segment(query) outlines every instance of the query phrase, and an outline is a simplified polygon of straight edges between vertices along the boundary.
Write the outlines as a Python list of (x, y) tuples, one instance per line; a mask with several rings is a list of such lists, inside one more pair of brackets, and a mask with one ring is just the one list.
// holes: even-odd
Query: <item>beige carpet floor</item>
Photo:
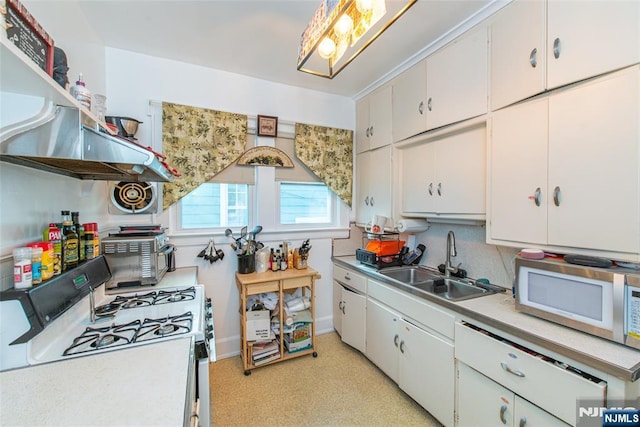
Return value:
[(212, 418), (213, 426), (436, 426), (441, 426), (433, 417), (410, 398), (394, 383), (360, 353), (342, 342), (336, 332), (315, 337), (318, 357), (314, 358), (310, 355), (253, 370), (250, 376), (245, 377), (240, 356), (220, 360), (210, 365)]

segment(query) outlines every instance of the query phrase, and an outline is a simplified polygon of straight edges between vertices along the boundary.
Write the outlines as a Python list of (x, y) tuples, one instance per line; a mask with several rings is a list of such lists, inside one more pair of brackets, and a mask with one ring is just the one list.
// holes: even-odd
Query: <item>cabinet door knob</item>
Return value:
[(370, 130), (369, 126), (366, 130), (366, 137), (368, 138), (370, 135)]
[(509, 367), (507, 363), (501, 362), (501, 366), (503, 370), (516, 376), (523, 378), (525, 377), (525, 374), (522, 372), (518, 370), (513, 370), (513, 369)]
[(345, 309), (346, 305), (346, 302), (344, 301), (342, 301), (342, 307), (341, 312), (342, 310), (343, 315), (346, 315)]
[(397, 349), (398, 345), (399, 336), (397, 333), (394, 337), (394, 344)]
[(372, 125), (370, 128), (370, 136), (373, 136), (374, 134), (374, 128)]
[(519, 423), (519, 427), (525, 427), (527, 421), (525, 416), (522, 416), (520, 419)]
[(507, 410), (507, 406), (508, 405), (504, 404), (500, 407), (499, 417), (502, 424), (506, 424), (507, 422), (505, 415), (505, 414)]
[(429, 98), (427, 104), (428, 111), (432, 111), (432, 98)]
[(404, 347), (405, 343), (403, 339), (400, 343), (400, 352), (404, 354)]
[(442, 184), (440, 183), (438, 183), (437, 188), (437, 192), (440, 197), (442, 194)]
[(559, 207), (560, 205), (560, 194), (561, 190), (559, 186), (554, 187), (553, 198), (555, 206)]
[(421, 116), (424, 112), (424, 101), (421, 101), (419, 105), (419, 106), (418, 110), (420, 114)]
[(369, 198), (370, 197), (366, 196), (364, 201), (366, 206), (369, 206)]
[(373, 195), (370, 199), (370, 206), (372, 206), (373, 208), (374, 204), (374, 200)]
[(534, 195), (530, 196), (529, 195), (529, 199), (534, 201), (535, 205), (539, 207), (541, 204), (541, 191), (540, 187), (536, 188)]
[(433, 195), (433, 183), (429, 183), (428, 190), (428, 192), (430, 196)]
[(533, 69), (534, 68), (537, 66), (537, 48), (535, 48), (531, 51), (530, 56), (530, 63)]
[(338, 305), (339, 311), (342, 311), (343, 301), (340, 301)]
[(557, 38), (554, 40), (553, 49), (554, 58), (558, 59), (560, 57), (561, 51), (561, 42), (559, 38)]

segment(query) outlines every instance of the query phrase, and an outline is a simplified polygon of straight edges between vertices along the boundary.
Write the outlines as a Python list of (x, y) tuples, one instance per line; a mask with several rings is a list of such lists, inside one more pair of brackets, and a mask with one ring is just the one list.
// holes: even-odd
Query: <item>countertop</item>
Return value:
[(131, 348), (9, 371), (0, 373), (0, 425), (25, 426), (47, 425), (120, 426), (180, 426), (184, 421), (190, 354), (192, 350), (192, 338), (183, 338)]
[[(635, 381), (640, 379), (640, 351), (523, 313), (517, 312), (511, 292), (507, 292), (456, 302), (443, 299), (434, 295), (425, 294), (424, 299), (442, 306), (457, 313), (463, 318), (472, 319), (526, 341), (626, 381)], [(391, 284), (374, 268), (363, 265), (353, 256), (333, 257), (333, 262), (354, 269), (378, 281)]]

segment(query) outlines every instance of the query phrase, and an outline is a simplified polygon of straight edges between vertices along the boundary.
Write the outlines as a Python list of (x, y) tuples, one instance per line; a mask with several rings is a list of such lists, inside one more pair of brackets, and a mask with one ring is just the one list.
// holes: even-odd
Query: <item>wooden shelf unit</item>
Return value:
[[(265, 366), (310, 354), (317, 358), (315, 334), (315, 281), (321, 277), (319, 273), (311, 268), (301, 270), (291, 269), (273, 272), (269, 271), (262, 273), (236, 274), (236, 283), (239, 294), (240, 327), (241, 335), (241, 355), (245, 375), (249, 375), (253, 369)], [(254, 341), (247, 341), (247, 300), (249, 296), (268, 292), (275, 292), (278, 296), (280, 331), (278, 338), (280, 358), (257, 366), (253, 364), (252, 355), (252, 346)], [(311, 332), (311, 340), (312, 344), (310, 348), (290, 353), (285, 348), (283, 336), (285, 314), (284, 309), (284, 295), (293, 293), (302, 287), (302, 295), (309, 298), (311, 304), (309, 308), (312, 317)]]

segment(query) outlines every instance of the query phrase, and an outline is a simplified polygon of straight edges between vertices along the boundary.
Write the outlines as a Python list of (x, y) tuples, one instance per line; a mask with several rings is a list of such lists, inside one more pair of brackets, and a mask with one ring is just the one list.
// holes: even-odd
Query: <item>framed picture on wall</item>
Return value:
[(257, 123), (256, 127), (258, 136), (275, 137), (277, 136), (278, 117), (259, 115), (257, 117)]

